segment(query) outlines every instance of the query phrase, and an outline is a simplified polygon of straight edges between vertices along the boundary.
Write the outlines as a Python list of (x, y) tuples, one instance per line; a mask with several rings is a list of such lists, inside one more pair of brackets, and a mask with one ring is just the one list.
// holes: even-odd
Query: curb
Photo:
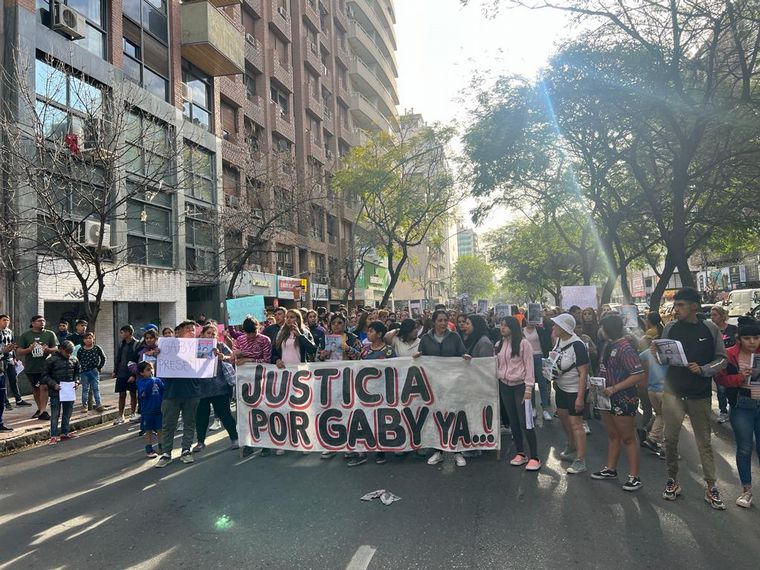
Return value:
[[(0, 441), (0, 454), (4, 454), (50, 439), (50, 427), (43, 429), (35, 429), (31, 432), (21, 433), (17, 436), (11, 437)], [(103, 425), (112, 421), (118, 416), (118, 410), (110, 410), (96, 416), (87, 416), (74, 419), (70, 422), (70, 427), (71, 431), (80, 431), (92, 427)]]

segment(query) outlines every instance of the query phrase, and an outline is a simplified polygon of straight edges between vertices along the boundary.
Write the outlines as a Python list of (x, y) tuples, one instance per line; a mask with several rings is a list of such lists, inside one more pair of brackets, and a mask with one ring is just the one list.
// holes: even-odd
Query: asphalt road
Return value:
[[(0, 568), (328, 568), (675, 568), (754, 568), (760, 558), (760, 504), (748, 511), (733, 506), (739, 489), (733, 461), (733, 444), (724, 429), (714, 438), (720, 484), (729, 509), (715, 512), (704, 503), (700, 470), (692, 437), (685, 433), (681, 443), (683, 496), (674, 504), (661, 499), (665, 462), (647, 453), (642, 459), (644, 488), (634, 495), (620, 490), (626, 467), (623, 459), (619, 484), (566, 474), (555, 454), (564, 446), (557, 420), (539, 430), (539, 444), (547, 461), (539, 474), (529, 473), (490, 456), (471, 459), (465, 468), (455, 468), (452, 458), (433, 468), (420, 459), (390, 457), (387, 464), (347, 468), (341, 457), (321, 462), (318, 454), (243, 459), (227, 449), (226, 434), (215, 432), (206, 451), (191, 466), (176, 462), (160, 471), (143, 457), (143, 440), (125, 426), (101, 428), (53, 448), (37, 447), (0, 459)], [(589, 442), (589, 466), (601, 467), (606, 439), (601, 422), (593, 422)], [(359, 501), (361, 494), (380, 488), (388, 489), (403, 499), (389, 506)]]

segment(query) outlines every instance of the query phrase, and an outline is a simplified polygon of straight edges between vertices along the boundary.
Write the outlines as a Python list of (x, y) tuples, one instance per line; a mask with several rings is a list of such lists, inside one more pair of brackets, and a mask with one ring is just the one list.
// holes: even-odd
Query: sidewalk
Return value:
[[(26, 407), (18, 407), (14, 406), (12, 411), (5, 410), (3, 422), (6, 426), (12, 427), (14, 431), (0, 433), (0, 454), (1, 454), (50, 439), (50, 420), (43, 421), (30, 418), (37, 409), (32, 396), (28, 395), (23, 399), (33, 405)], [(107, 409), (101, 413), (94, 410), (85, 413), (81, 412), (81, 386), (77, 390), (77, 398), (70, 424), (72, 432), (94, 426), (112, 422), (117, 416), (118, 395), (114, 393), (115, 379), (107, 378), (100, 381), (101, 404)], [(130, 402), (127, 398), (127, 411)]]

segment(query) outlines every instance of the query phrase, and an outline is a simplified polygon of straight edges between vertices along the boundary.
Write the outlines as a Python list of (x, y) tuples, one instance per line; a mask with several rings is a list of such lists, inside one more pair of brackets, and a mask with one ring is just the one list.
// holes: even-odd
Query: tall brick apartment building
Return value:
[[(220, 228), (212, 227), (224, 212), (237, 209), (258, 192), (271, 192), (272, 184), (261, 184), (261, 172), (288, 176), (283, 186), (297, 195), (318, 189), (323, 193), (295, 213), (291, 225), (281, 227), (264, 251), (251, 256), (239, 280), (235, 295), (264, 294), (268, 304), (293, 302), (278, 281), (288, 277), (308, 280), (307, 298), (315, 304), (337, 303), (346, 285), (344, 270), (355, 235), (356, 205), (342, 203), (330, 190), (330, 178), (342, 155), (373, 131), (391, 129), (398, 125), (393, 1), (387, 0), (219, 0), (184, 2), (165, 0), (0, 0), (0, 23), (4, 39), (0, 54), (5, 77), (16, 77), (32, 91), (32, 99), (55, 111), (55, 119), (41, 121), (46, 138), (64, 137), (82, 128), (71, 84), (84, 84), (103, 99), (123, 97), (137, 135), (127, 143), (138, 164), (166, 161), (167, 168), (191, 173), (192, 185), (172, 187), (171, 177), (150, 191), (125, 199), (124, 210), (136, 214), (114, 217), (107, 237), (111, 245), (126, 244), (124, 268), (109, 280), (96, 330), (100, 342), (111, 351), (117, 326), (129, 322), (139, 328), (147, 323), (172, 324), (189, 314), (220, 317), (227, 286), (221, 245), (208, 238)], [(3, 273), (3, 312), (12, 312), (22, 330), (32, 314), (43, 311), (50, 321), (78, 316), (81, 288), (48, 260), (43, 270), (33, 252), (26, 252), (18, 270)], [(23, 89), (12, 81), (1, 86), (5, 107), (23, 120), (36, 112), (24, 103)], [(4, 199), (34, 204), (35, 192), (8, 194), (8, 178), (3, 180)], [(154, 138), (178, 151), (166, 157), (148, 147)], [(45, 81), (53, 77), (66, 87), (64, 96), (46, 91)], [(32, 228), (36, 219), (24, 220)]]

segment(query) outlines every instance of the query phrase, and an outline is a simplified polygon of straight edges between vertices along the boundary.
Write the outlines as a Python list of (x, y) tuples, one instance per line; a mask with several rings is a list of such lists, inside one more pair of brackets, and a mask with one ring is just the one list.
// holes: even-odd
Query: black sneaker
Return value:
[(19, 400), (14, 404), (18, 407), (31, 407), (31, 404), (23, 400)]
[(387, 463), (386, 462), (386, 457), (384, 452), (378, 452), (376, 456), (375, 463), (379, 465)]
[(13, 407), (11, 403), (10, 402), (6, 402), (5, 405), (5, 410), (8, 411), (12, 411), (13, 409)]
[(633, 492), (639, 490), (643, 485), (639, 477), (635, 477), (629, 475), (628, 480), (623, 484), (622, 489), (626, 491)]
[(37, 419), (42, 421), (49, 420), (50, 420), (50, 416), (48, 412), (47, 411), (43, 411), (38, 417)]
[(672, 479), (667, 479), (665, 490), (664, 489), (662, 496), (665, 500), (675, 501), (681, 493), (681, 489), (680, 485), (676, 481)]
[(361, 465), (367, 462), (367, 454), (365, 453), (358, 454), (347, 462), (347, 467), (353, 467)]
[(32, 417), (32, 419), (36, 419), (40, 416), (41, 412), (42, 411), (39, 410), (35, 411)]
[(616, 470), (610, 469), (606, 466), (598, 472), (593, 473), (589, 476), (593, 479), (598, 480), (616, 479), (618, 474)]
[(0, 432), (9, 432), (13, 431), (13, 428), (3, 425), (5, 424), (0, 424)]
[(713, 509), (720, 510), (725, 510), (726, 508), (725, 504), (722, 500), (718, 490), (715, 486), (706, 490), (704, 499)]
[(648, 439), (643, 440), (641, 444), (642, 447), (646, 448), (655, 453), (657, 453), (659, 449), (659, 445), (653, 441), (647, 438)]

